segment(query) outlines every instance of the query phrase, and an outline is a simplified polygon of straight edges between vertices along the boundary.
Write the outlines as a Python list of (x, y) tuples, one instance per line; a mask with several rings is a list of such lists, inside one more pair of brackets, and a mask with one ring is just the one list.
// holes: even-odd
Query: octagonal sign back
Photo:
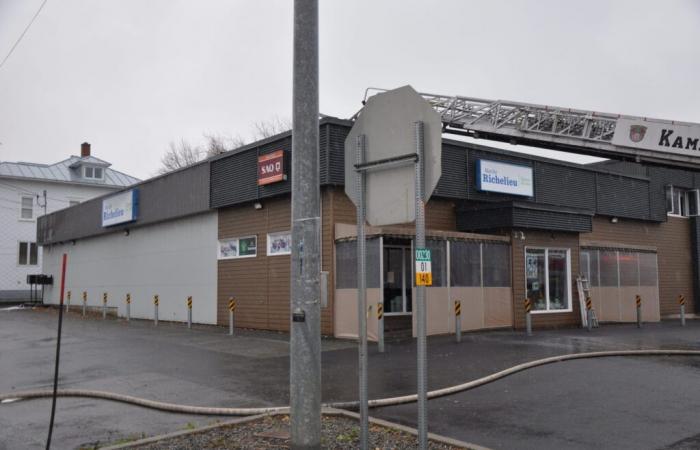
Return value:
[[(369, 162), (416, 153), (414, 123), (421, 120), (424, 125), (424, 172), (425, 182), (424, 199), (426, 203), (441, 177), (441, 137), (442, 127), (440, 117), (427, 101), (410, 86), (405, 86), (400, 88), (380, 93), (369, 98), (345, 141), (345, 192), (357, 206), (357, 196), (355, 182), (357, 175), (355, 168), (357, 136), (365, 135), (365, 162)], [(405, 223), (415, 221), (415, 168), (413, 163), (397, 167), (374, 169), (366, 172), (366, 217), (369, 224), (374, 226)]]

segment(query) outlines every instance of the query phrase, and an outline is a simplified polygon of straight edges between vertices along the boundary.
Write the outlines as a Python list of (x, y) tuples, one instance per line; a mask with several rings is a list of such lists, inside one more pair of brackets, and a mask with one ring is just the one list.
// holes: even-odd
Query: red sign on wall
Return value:
[(285, 180), (286, 176), (284, 172), (284, 153), (282, 149), (268, 154), (258, 156), (258, 185), (264, 185), (280, 181)]

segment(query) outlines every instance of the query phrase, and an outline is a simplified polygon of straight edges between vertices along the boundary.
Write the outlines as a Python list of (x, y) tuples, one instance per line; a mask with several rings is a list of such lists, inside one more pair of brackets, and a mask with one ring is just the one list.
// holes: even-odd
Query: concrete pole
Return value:
[[(357, 280), (358, 342), (359, 402), (360, 424), (360, 442), (359, 447), (364, 450), (368, 448), (368, 440), (369, 426), (368, 418), (367, 365), (368, 361), (367, 354), (367, 321), (368, 313), (366, 303), (366, 247), (365, 224), (366, 215), (365, 204), (365, 171), (357, 171), (355, 191), (357, 198), (356, 218), (357, 226)], [(359, 135), (356, 139), (356, 156), (355, 163), (360, 166), (365, 160), (365, 135)]]
[(586, 301), (586, 309), (587, 327), (587, 331), (590, 332), (592, 331), (592, 302), (589, 296), (585, 301)]
[(234, 314), (236, 307), (236, 301), (232, 296), (229, 300), (229, 335), (233, 335), (234, 333)]
[(107, 319), (106, 318), (107, 304), (108, 295), (105, 291), (103, 294), (103, 298), (102, 315), (103, 320)]
[(87, 292), (85, 291), (83, 291), (82, 296), (83, 303), (82, 310), (82, 316), (85, 317), (86, 315), (86, 308), (87, 296)]
[(187, 328), (191, 330), (192, 324), (192, 298), (190, 295), (187, 299)]
[(377, 303), (378, 334), (378, 352), (382, 353), (385, 351), (384, 330), (384, 319), (383, 302), (381, 301)]
[(526, 332), (527, 336), (532, 336), (532, 330), (531, 309), (531, 303), (530, 299), (525, 298), (526, 327)]
[[(426, 308), (425, 300), (426, 296), (426, 287), (422, 285), (416, 287), (417, 325), (417, 392), (418, 414), (418, 433), (419, 449), (427, 450), (428, 441), (427, 436), (428, 432), (427, 421), (427, 331)], [(423, 122), (414, 122), (415, 149), (417, 156), (415, 167), (415, 212), (416, 242), (414, 252), (414, 261), (416, 249), (422, 249), (426, 247), (425, 230), (425, 204), (423, 199), (424, 183), (424, 129)]]
[(67, 301), (66, 312), (69, 312), (70, 308), (71, 296), (71, 290), (67, 291)]
[(320, 237), (319, 136), (318, 38), (318, 0), (294, 0), (293, 76), (292, 188), (292, 227), (291, 280), (290, 386), (290, 413), (291, 449), (319, 449), (321, 444), (321, 369), (320, 300)]
[(681, 326), (685, 327), (686, 323), (685, 316), (685, 297), (682, 295), (680, 295), (679, 298), (680, 310), (680, 314)]
[(127, 293), (126, 296), (126, 319), (128, 323), (130, 320), (130, 311), (131, 297), (130, 293)]

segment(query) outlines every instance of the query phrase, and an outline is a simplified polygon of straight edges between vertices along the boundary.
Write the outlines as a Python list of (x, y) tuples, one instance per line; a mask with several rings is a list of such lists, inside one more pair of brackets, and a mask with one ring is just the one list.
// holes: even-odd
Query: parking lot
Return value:
[[(700, 357), (656, 357), (612, 358), (566, 362), (535, 368), (471, 391), (429, 401), (430, 431), (493, 448), (697, 448), (700, 441), (698, 384), (700, 380)], [(73, 311), (65, 317), (59, 387), (105, 390), (155, 400), (192, 405), (241, 407), (286, 405), (288, 401), (288, 335), (277, 333), (240, 331), (232, 338), (223, 327), (197, 326), (190, 330), (178, 323), (161, 322), (157, 328), (150, 322), (81, 317)], [(448, 335), (429, 339), (429, 389), (435, 389), (471, 380), (525, 361), (567, 353), (614, 349), (660, 348), (665, 349), (700, 349), (700, 324), (690, 321), (684, 329), (675, 322), (647, 324), (640, 330), (633, 325), (609, 325), (590, 333), (576, 329), (541, 331), (529, 339), (519, 332), (497, 331), (466, 334), (459, 345)], [(59, 398), (53, 448), (80, 448), (195, 427), (226, 418), (170, 414), (101, 400)], [(51, 388), (55, 347), (56, 310), (0, 310), (0, 392)], [(415, 358), (414, 341), (388, 343), (386, 354), (379, 354), (372, 345), (369, 363), (369, 398), (415, 393)], [(35, 400), (0, 405), (0, 449), (43, 448), (46, 436), (51, 401)], [(323, 402), (356, 400), (357, 353), (354, 342), (329, 339), (323, 341)], [(416, 404), (372, 409), (369, 414), (414, 427)]]

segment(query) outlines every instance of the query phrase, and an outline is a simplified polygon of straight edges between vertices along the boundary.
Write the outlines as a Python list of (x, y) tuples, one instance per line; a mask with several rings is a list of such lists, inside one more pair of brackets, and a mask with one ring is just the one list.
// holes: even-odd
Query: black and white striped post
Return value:
[(233, 335), (234, 333), (234, 313), (237, 305), (236, 302), (235, 298), (231, 297), (230, 296), (228, 305), (229, 307), (229, 335)]
[(586, 303), (586, 309), (587, 327), (587, 331), (590, 332), (592, 331), (592, 301), (590, 297), (587, 297), (585, 301)]
[(378, 332), (378, 350), (381, 354), (385, 351), (384, 338), (384, 310), (383, 312), (384, 307), (382, 302), (377, 302), (377, 314), (378, 326), (377, 324)]
[(102, 298), (102, 304), (103, 302), (102, 309), (102, 317), (104, 321), (106, 318), (107, 306), (108, 296), (107, 292), (104, 292)]
[(454, 300), (454, 305), (455, 329), (456, 342), (459, 343), (461, 342), (461, 304), (461, 300)]
[(532, 330), (531, 309), (532, 306), (530, 298), (526, 298), (524, 302), (525, 307), (526, 321), (526, 332), (527, 336), (532, 336)]
[(188, 329), (191, 329), (192, 325), (192, 296), (188, 296), (187, 299), (187, 325)]
[(686, 325), (685, 314), (685, 298), (683, 294), (679, 295), (680, 315), (681, 326), (685, 326)]
[(128, 323), (130, 320), (130, 311), (131, 297), (130, 293), (127, 293), (126, 296), (126, 319)]
[(157, 326), (158, 324), (158, 315), (159, 301), (159, 297), (156, 293), (153, 298), (154, 310), (154, 325)]
[(635, 297), (636, 305), (636, 316), (637, 328), (641, 328), (642, 324), (641, 310), (642, 300), (640, 295), (636, 295)]
[(85, 291), (83, 291), (82, 296), (83, 303), (82, 310), (82, 316), (85, 317), (86, 315), (86, 310), (87, 296), (87, 292)]

